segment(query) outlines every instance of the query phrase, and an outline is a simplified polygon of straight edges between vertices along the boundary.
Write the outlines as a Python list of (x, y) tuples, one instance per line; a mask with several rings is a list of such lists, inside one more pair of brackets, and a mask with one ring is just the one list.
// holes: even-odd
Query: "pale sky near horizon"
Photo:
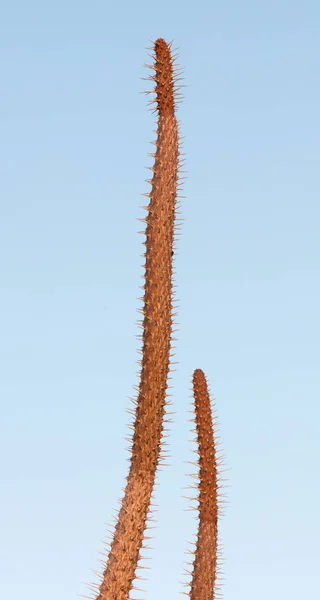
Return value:
[(190, 425), (191, 378), (194, 368), (204, 369), (215, 397), (228, 482), (228, 502), (220, 527), (224, 553), (224, 600), (297, 600), (320, 597), (319, 368), (319, 276), (320, 4), (316, 1), (168, 2), (133, 2), (12, 0), (2, 6), (0, 27), (1, 69), (0, 120), (0, 413), (0, 597), (9, 600), (71, 600), (90, 593), (82, 581), (97, 581), (90, 569), (99, 569), (99, 553), (127, 474), (128, 399), (137, 381), (138, 313), (142, 268), (143, 236), (138, 234), (147, 184), (150, 143), (154, 139), (155, 119), (146, 106), (145, 81), (149, 41), (161, 36), (178, 46), (186, 84), (179, 110), (188, 177), (180, 213), (184, 220), (175, 261), (179, 328), (171, 393), (176, 413), (169, 430), (170, 460), (159, 476), (154, 500), (159, 505), (150, 562), (143, 599), (175, 600), (183, 589), (185, 553), (196, 529), (195, 513), (187, 511), (187, 474), (195, 470), (184, 461), (193, 460)]

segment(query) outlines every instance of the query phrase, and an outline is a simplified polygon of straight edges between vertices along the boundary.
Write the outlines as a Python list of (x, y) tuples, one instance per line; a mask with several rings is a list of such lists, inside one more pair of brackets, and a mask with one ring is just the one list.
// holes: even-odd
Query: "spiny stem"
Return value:
[(191, 600), (214, 600), (215, 596), (215, 586), (217, 570), (217, 547), (218, 525), (218, 494), (217, 463), (210, 397), (205, 375), (201, 369), (196, 369), (193, 375), (193, 388), (195, 412), (195, 419), (197, 436), (199, 460), (199, 482), (198, 486), (199, 492), (199, 524), (191, 586), (189, 596)]
[(154, 45), (155, 63), (153, 67), (158, 118), (157, 139), (151, 191), (146, 222), (146, 251), (143, 320), (143, 354), (138, 397), (136, 403), (135, 418), (130, 469), (124, 494), (107, 562), (97, 600), (128, 600), (141, 550), (155, 477), (160, 455), (165, 409), (172, 329), (172, 263), (179, 156), (179, 145), (178, 126), (175, 114), (175, 78), (170, 46), (162, 39), (157, 39)]

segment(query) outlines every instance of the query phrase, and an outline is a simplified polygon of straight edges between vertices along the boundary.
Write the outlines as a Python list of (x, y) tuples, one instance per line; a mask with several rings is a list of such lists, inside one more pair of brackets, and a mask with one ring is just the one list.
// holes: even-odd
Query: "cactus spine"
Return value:
[[(178, 123), (175, 114), (178, 83), (178, 74), (171, 51), (171, 45), (160, 38), (154, 44), (154, 63), (151, 67), (154, 72), (150, 78), (154, 83), (155, 102), (158, 119), (156, 148), (152, 170), (151, 188), (147, 210), (146, 225), (145, 279), (143, 302), (142, 340), (143, 344), (139, 387), (134, 412), (135, 416), (132, 439), (130, 467), (122, 501), (101, 582), (95, 594), (96, 600), (128, 600), (132, 589), (144, 537), (157, 468), (161, 457), (161, 449), (167, 402), (166, 396), (170, 363), (173, 319), (173, 296), (172, 273), (173, 251), (176, 223), (177, 196), (180, 162)], [(200, 475), (199, 485), (200, 521), (195, 557), (191, 591), (189, 596), (191, 600), (209, 600), (213, 599), (216, 566), (217, 510), (217, 486), (215, 454), (209, 396), (203, 371), (196, 370), (193, 378)]]

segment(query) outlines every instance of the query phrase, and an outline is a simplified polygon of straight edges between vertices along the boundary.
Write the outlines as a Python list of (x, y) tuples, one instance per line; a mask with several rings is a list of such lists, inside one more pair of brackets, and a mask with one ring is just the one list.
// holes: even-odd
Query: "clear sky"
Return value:
[(185, 553), (198, 525), (185, 498), (191, 459), (190, 389), (193, 368), (205, 369), (219, 414), (221, 443), (229, 476), (228, 501), (220, 529), (224, 550), (224, 600), (294, 600), (320, 597), (319, 369), (320, 329), (319, 239), (320, 81), (320, 3), (316, 0), (145, 2), (11, 0), (2, 4), (0, 29), (1, 67), (0, 120), (0, 458), (0, 597), (9, 600), (73, 600), (89, 591), (82, 581), (94, 582), (103, 541), (127, 475), (128, 398), (137, 382), (137, 322), (142, 271), (143, 236), (138, 236), (147, 171), (155, 121), (141, 92), (151, 87), (142, 81), (149, 43), (160, 35), (180, 48), (180, 63), (185, 69), (184, 101), (179, 110), (188, 175), (181, 212), (184, 222), (175, 264), (180, 312), (172, 395), (176, 414), (170, 430), (170, 465), (159, 474), (155, 500), (159, 505), (151, 562), (144, 599), (175, 600), (183, 589)]

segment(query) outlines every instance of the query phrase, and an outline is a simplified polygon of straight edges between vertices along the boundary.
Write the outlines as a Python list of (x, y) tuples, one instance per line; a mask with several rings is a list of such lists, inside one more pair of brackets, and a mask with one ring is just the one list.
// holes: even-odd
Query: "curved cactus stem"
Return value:
[(172, 335), (172, 267), (179, 159), (179, 140), (178, 125), (175, 114), (176, 90), (175, 73), (170, 45), (161, 38), (154, 43), (154, 73), (151, 78), (154, 82), (155, 101), (158, 117), (157, 138), (151, 190), (146, 221), (146, 250), (143, 319), (143, 345), (140, 382), (135, 411), (134, 431), (132, 436), (131, 463), (123, 498), (99, 592), (96, 600), (128, 600), (140, 555), (161, 448)]

